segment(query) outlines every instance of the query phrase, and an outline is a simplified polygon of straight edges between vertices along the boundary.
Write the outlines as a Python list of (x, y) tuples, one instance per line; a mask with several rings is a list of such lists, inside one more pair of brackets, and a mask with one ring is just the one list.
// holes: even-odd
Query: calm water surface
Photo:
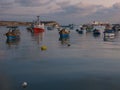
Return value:
[[(103, 41), (103, 35), (102, 33), (99, 37), (95, 37), (90, 33), (79, 34), (74, 30), (72, 30), (70, 36), (70, 40), (66, 42), (63, 42), (59, 41), (59, 37), (58, 32), (59, 31), (55, 30), (50, 31), (46, 30), (46, 32), (38, 35), (32, 34), (26, 30), (26, 27), (18, 27), (20, 28), (21, 36), (20, 40), (19, 40), (15, 42), (7, 42), (6, 40), (6, 36), (4, 35), (8, 30), (4, 27), (0, 27), (0, 90), (55, 90), (120, 90), (120, 41), (119, 32), (118, 34), (115, 39), (114, 39), (110, 41)], [(25, 80), (28, 84), (27, 88), (22, 88), (21, 85)], [(43, 45), (47, 45), (47, 50), (45, 51), (41, 51), (40, 47)], [(68, 42), (71, 46), (67, 46)]]

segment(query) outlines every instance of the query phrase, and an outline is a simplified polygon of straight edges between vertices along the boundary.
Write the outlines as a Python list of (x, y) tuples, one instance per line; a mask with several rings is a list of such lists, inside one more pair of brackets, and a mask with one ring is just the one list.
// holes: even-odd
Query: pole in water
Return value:
[(41, 16), (37, 16), (37, 21), (38, 19), (37, 23), (40, 24), (40, 20), (39, 17)]

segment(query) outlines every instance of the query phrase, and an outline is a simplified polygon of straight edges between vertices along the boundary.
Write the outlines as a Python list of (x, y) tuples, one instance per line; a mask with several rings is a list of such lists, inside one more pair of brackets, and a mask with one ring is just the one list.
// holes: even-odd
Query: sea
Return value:
[[(75, 29), (71, 30), (70, 31), (70, 38), (67, 40), (61, 41), (59, 38), (59, 33), (57, 29), (49, 30), (46, 29), (44, 33), (37, 34), (33, 33), (32, 33), (26, 29), (28, 27), (23, 26), (19, 26), (20, 33), (20, 39), (18, 40), (12, 41), (8, 41), (5, 35), (5, 34), (8, 30), (8, 28), (1, 26), (0, 29), (0, 90), (120, 90), (120, 34), (118, 31), (115, 37), (109, 40), (104, 40), (103, 29), (104, 31), (103, 27), (96, 27), (101, 30), (101, 34), (99, 36), (95, 36), (90, 32), (84, 32), (83, 34), (79, 34)], [(47, 48), (45, 50), (41, 50), (42, 46), (43, 47)], [(25, 87), (23, 87), (23, 83), (27, 83)]]

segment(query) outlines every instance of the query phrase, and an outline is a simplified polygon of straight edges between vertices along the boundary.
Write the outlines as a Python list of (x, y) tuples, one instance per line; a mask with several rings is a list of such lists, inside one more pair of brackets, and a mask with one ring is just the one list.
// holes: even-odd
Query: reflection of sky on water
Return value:
[[(39, 39), (40, 35), (32, 36), (31, 37), (31, 33), (26, 31), (25, 28), (21, 27), (21, 39), (19, 43), (17, 49), (13, 44), (12, 48), (8, 48), (8, 45), (6, 44), (6, 40), (5, 36), (0, 36), (0, 69), (3, 72), (0, 72), (0, 80), (5, 80), (6, 82), (2, 83), (2, 85), (6, 83), (9, 89), (5, 89), (8, 90), (21, 90), (21, 84), (24, 80), (28, 82), (28, 86), (26, 90), (76, 90), (118, 90), (120, 89), (119, 85), (120, 81), (120, 70), (119, 72), (120, 64), (120, 55), (119, 57), (120, 50), (119, 43), (120, 39), (118, 37), (116, 41), (112, 42), (104, 42), (103, 39), (102, 34), (100, 37), (96, 38), (93, 37), (92, 33), (83, 34), (79, 34), (75, 31), (71, 31), (69, 44), (70, 42), (71, 46), (68, 46), (70, 47), (61, 44), (59, 40), (59, 36), (58, 31), (53, 30), (51, 31), (46, 31), (42, 39), (43, 40)], [(40, 47), (43, 45), (47, 45), (47, 50), (45, 51), (41, 51)], [(1, 32), (2, 34), (6, 32), (6, 28), (2, 28)], [(0, 88), (0, 90), (4, 90), (1, 87)]]

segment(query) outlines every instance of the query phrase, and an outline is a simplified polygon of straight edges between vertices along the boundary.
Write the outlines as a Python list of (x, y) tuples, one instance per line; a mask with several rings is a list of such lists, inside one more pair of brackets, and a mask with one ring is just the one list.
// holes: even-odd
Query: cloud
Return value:
[(98, 20), (100, 21), (100, 20), (105, 22), (106, 21), (113, 23), (120, 23), (119, 21), (120, 17), (120, 3), (116, 3), (111, 7), (107, 8), (103, 8), (103, 9), (97, 11), (91, 15), (89, 16), (93, 19)]
[(19, 3), (21, 6), (30, 7), (34, 7), (43, 6), (48, 4), (52, 2), (54, 0), (15, 0), (15, 3)]
[(93, 4), (85, 3), (79, 0), (74, 0), (74, 3), (73, 0), (34, 0), (36, 1), (30, 0), (0, 0), (0, 20), (5, 19), (14, 19), (25, 20), (29, 19), (29, 20), (35, 16), (40, 15), (45, 20), (53, 20), (57, 21), (61, 23), (83, 23), (95, 20), (103, 21), (118, 22), (119, 22), (120, 16), (120, 3), (115, 3), (113, 6), (109, 7), (105, 7), (102, 5), (97, 5)]
[(113, 6), (114, 9), (120, 9), (120, 3), (115, 3)]
[(6, 8), (11, 8), (13, 6), (14, 2), (11, 0), (6, 1), (8, 0), (4, 1), (6, 0), (4, 0), (1, 0), (0, 3), (0, 9), (3, 8), (1, 9)]
[[(88, 13), (89, 14), (96, 11), (97, 10), (102, 8), (102, 6), (98, 5), (95, 6), (95, 5), (90, 6), (92, 5), (86, 5), (80, 2), (80, 3), (72, 5), (70, 4), (68, 4), (68, 2), (64, 2), (65, 3), (61, 2), (63, 3), (59, 3), (59, 7), (60, 7), (62, 12), (59, 13), (66, 14), (66, 15), (69, 14), (67, 15), (74, 14), (78, 13), (82, 15), (82, 14), (85, 15), (87, 15), (84, 13)], [(67, 5), (65, 4), (67, 3)], [(58, 3), (57, 2), (57, 4), (58, 4)]]

